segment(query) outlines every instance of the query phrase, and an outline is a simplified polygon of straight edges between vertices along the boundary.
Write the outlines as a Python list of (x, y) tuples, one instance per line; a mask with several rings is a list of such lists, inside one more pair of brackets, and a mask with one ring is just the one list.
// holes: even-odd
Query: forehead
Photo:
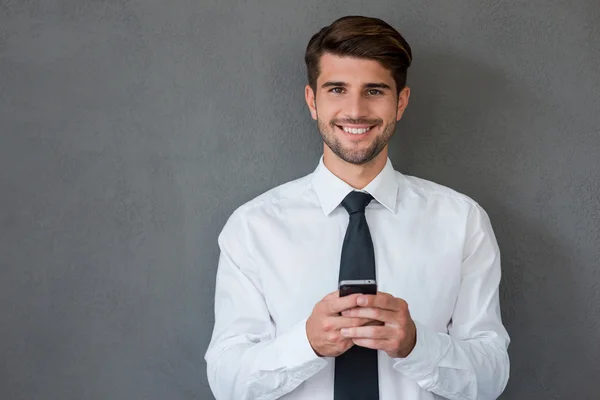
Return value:
[(320, 64), (320, 71), (318, 79), (318, 83), (332, 80), (345, 82), (349, 84), (356, 84), (358, 85), (375, 81), (387, 83), (391, 86), (394, 83), (391, 71), (385, 68), (378, 62), (374, 60), (343, 56), (339, 56), (328, 53), (321, 55)]

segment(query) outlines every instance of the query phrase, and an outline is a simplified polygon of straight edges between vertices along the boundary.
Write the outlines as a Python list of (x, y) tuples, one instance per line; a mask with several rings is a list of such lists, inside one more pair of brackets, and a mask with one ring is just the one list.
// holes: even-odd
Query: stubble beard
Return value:
[[(357, 149), (344, 147), (336, 134), (336, 126), (335, 120), (327, 123), (317, 117), (317, 122), (319, 131), (323, 140), (333, 153), (346, 162), (356, 165), (362, 165), (368, 163), (378, 156), (393, 137), (396, 123), (393, 121), (385, 125), (381, 134), (375, 137), (367, 148), (361, 149)], [(377, 129), (382, 125), (380, 124), (370, 129)], [(354, 123), (364, 123), (361, 121), (354, 121)]]

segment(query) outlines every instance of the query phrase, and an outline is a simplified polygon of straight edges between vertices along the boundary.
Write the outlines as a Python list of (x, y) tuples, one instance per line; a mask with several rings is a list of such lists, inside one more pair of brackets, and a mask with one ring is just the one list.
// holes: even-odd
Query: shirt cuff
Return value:
[(295, 369), (309, 366), (313, 368), (320, 369), (327, 365), (327, 361), (323, 358), (318, 356), (312, 348), (308, 339), (306, 331), (306, 325), (307, 317), (295, 325), (288, 331), (284, 333), (276, 339), (276, 343), (277, 353), (280, 360), (280, 365), (284, 365), (288, 369)]
[(403, 358), (394, 358), (395, 362), (393, 366), (394, 369), (417, 381), (426, 377), (434, 371), (439, 361), (446, 353), (451, 345), (449, 337), (432, 331), (427, 327), (415, 320), (417, 338), (415, 347), (407, 357)]

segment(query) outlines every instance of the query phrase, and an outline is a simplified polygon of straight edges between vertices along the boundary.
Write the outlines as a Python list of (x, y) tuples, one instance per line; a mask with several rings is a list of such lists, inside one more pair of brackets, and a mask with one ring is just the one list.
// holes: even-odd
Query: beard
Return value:
[[(344, 120), (343, 122), (339, 120), (333, 120), (327, 123), (317, 117), (318, 128), (322, 138), (325, 143), (338, 157), (346, 162), (357, 165), (362, 165), (369, 162), (379, 155), (391, 139), (394, 133), (396, 124), (394, 120), (384, 126), (382, 120)], [(363, 149), (357, 149), (343, 146), (339, 138), (336, 134), (337, 125), (341, 125), (345, 122), (355, 124), (367, 124), (374, 127), (370, 129), (376, 129), (383, 125), (382, 133), (374, 137), (368, 147)]]

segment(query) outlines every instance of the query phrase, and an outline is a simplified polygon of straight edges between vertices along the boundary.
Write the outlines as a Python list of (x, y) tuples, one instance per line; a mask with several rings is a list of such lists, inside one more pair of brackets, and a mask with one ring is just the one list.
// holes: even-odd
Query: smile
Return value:
[(361, 135), (365, 134), (371, 130), (374, 126), (353, 127), (336, 125), (338, 128), (346, 133), (354, 135)]

